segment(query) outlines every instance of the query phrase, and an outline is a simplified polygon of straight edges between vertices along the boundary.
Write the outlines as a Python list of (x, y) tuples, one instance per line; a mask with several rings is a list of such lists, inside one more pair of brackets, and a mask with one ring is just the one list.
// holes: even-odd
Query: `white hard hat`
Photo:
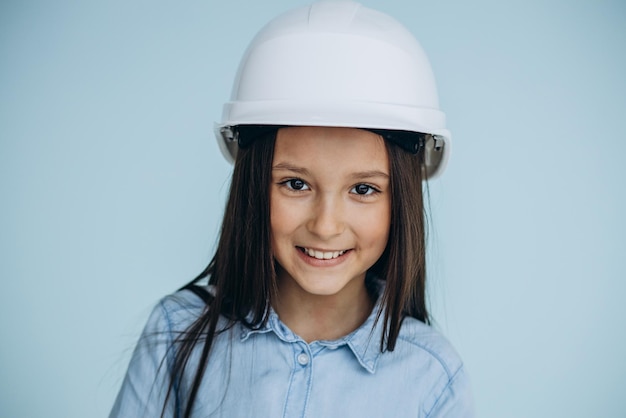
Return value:
[[(428, 59), (420, 45), (405, 27), (389, 16), (348, 0), (322, 0), (283, 14), (269, 22), (255, 37), (244, 54), (235, 79), (231, 99), (223, 108), (222, 121), (216, 125), (216, 132), (222, 153), (229, 161), (233, 161), (238, 148), (237, 129), (250, 125), (289, 126), (328, 126), (361, 128), (392, 133), (386, 136), (400, 144), (408, 137), (419, 138), (420, 145), (425, 146), (425, 174), (430, 178), (443, 172), (450, 150), (450, 133), (445, 126), (445, 114), (440, 111), (435, 81)], [(415, 145), (404, 146), (409, 149)]]

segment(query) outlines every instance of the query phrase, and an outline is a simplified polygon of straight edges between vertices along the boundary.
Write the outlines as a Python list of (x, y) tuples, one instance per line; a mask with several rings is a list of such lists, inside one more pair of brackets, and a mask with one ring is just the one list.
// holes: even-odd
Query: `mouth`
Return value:
[(350, 250), (328, 251), (321, 251), (307, 248), (303, 247), (296, 247), (299, 251), (303, 253), (312, 258), (320, 260), (328, 260), (335, 259), (345, 254)]

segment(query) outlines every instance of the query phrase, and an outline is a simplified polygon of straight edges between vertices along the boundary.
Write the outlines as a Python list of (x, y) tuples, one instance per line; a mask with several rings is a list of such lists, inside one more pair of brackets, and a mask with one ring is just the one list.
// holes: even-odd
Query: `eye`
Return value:
[(377, 190), (371, 186), (366, 184), (357, 184), (352, 188), (350, 192), (353, 193), (360, 195), (370, 195), (376, 192), (378, 192), (378, 190)]
[(293, 178), (295, 179), (290, 179), (280, 183), (284, 185), (289, 189), (297, 191), (307, 190), (310, 188), (309, 187), (306, 183), (306, 182), (301, 179), (297, 178)]

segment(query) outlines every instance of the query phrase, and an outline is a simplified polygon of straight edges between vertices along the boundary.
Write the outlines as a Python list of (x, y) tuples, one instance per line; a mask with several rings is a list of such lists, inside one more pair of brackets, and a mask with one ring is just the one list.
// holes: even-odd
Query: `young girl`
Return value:
[(216, 128), (222, 151), (235, 165), (217, 252), (206, 269), (186, 287), (163, 299), (153, 311), (137, 346), (110, 417), (472, 417), (468, 380), (463, 364), (448, 342), (430, 327), (425, 301), (425, 231), (422, 181), (443, 171), (451, 139), (438, 104), (433, 76), (427, 59), (417, 41), (394, 19), (350, 1), (321, 1), (275, 18), (256, 36), (241, 62), (230, 103), (225, 104), (223, 122)]

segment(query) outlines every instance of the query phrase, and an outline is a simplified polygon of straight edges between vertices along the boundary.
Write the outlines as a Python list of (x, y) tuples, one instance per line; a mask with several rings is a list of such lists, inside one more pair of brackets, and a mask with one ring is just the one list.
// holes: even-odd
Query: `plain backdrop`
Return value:
[[(105, 418), (115, 397), (136, 339), (155, 301), (192, 279), (209, 261), (215, 244), (231, 169), (220, 154), (211, 130), (230, 94), (233, 76), (244, 49), (255, 33), (276, 14), (307, 2), (295, 0), (163, 1), (2, 0), (0, 12), (0, 417)], [(478, 415), (485, 418), (546, 417), (626, 417), (626, 238), (625, 136), (626, 104), (626, 4), (621, 0), (568, 1), (564, 0), (489, 1), (362, 0), (364, 4), (395, 16), (415, 34), (430, 57), (439, 87), (440, 100), (454, 138), (449, 169), (429, 186), (431, 215), (429, 296), (436, 326), (455, 344), (472, 376)]]

